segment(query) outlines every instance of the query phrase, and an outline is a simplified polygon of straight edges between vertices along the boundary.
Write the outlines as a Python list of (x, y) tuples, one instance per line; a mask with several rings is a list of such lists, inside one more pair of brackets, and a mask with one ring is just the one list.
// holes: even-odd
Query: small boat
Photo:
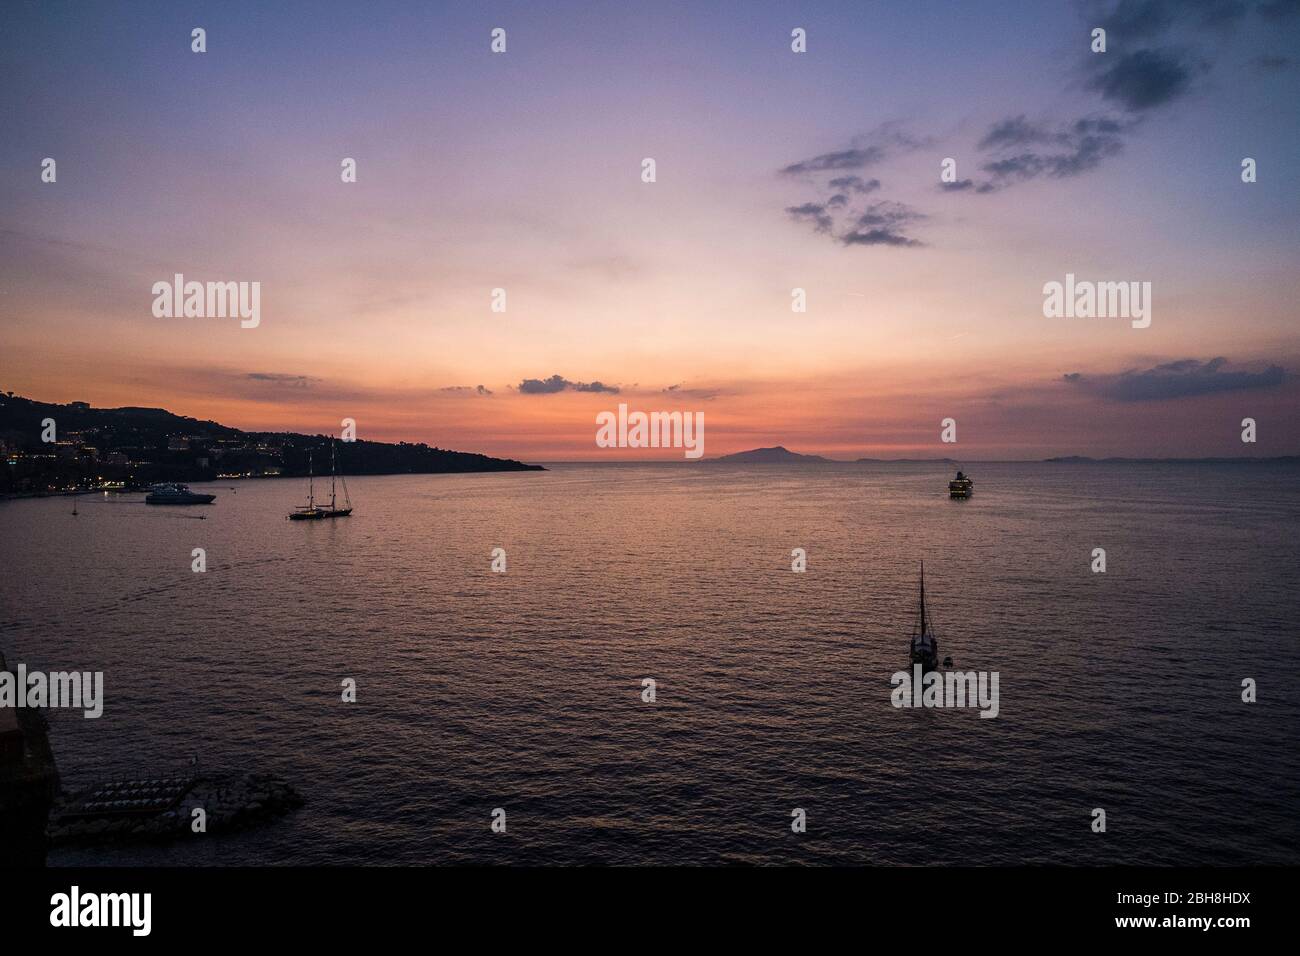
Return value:
[[(921, 665), (923, 674), (940, 670), (939, 655), (939, 644), (926, 608), (924, 585), (924, 565), (922, 561), (921, 566), (919, 611), (910, 639), (910, 664)], [(951, 658), (944, 658), (943, 667), (951, 666)]]
[[(309, 491), (308, 504), (297, 509), (288, 516), (289, 520), (318, 520), (349, 516), (353, 510), (344, 477), (337, 473), (335, 445), (331, 442), (331, 488), (330, 503), (328, 508), (316, 505), (314, 494), (314, 476), (311, 453), (309, 450)], [(342, 508), (337, 507), (336, 488), (338, 484), (342, 485), (346, 506)]]
[(950, 481), (948, 485), (949, 493), (951, 498), (969, 498), (973, 492), (973, 480), (965, 475), (962, 471), (958, 471), (955, 479)]
[(186, 484), (169, 482), (151, 485), (145, 503), (153, 505), (180, 505), (211, 504), (215, 499), (216, 495), (192, 493)]

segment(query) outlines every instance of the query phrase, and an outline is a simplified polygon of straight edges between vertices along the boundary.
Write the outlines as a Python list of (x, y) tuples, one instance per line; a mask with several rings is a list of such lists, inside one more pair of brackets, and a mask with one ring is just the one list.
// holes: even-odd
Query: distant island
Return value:
[[(946, 457), (926, 458), (861, 458), (846, 460), (793, 452), (781, 445), (749, 450), (706, 459), (705, 462), (744, 464), (852, 464), (871, 463), (894, 464), (958, 464), (958, 460)], [(1249, 456), (1190, 458), (1138, 458), (1116, 457), (1096, 458), (1076, 455), (1036, 459), (1005, 460), (961, 459), (962, 462), (975, 465), (991, 463), (1048, 463), (1059, 464), (1084, 463), (1107, 464), (1228, 464), (1251, 463), (1300, 463), (1300, 456), (1253, 457)]]
[(942, 458), (895, 458), (891, 459), (871, 458), (863, 458), (855, 459), (855, 463), (942, 463), (955, 464), (957, 460), (950, 458), (944, 457)]
[[(0, 393), (0, 496), (54, 494), (102, 488), (137, 489), (159, 481), (191, 482), (255, 477), (306, 476), (311, 457), (317, 473), (328, 472), (330, 436), (280, 432), (253, 432), (177, 415), (162, 409), (132, 407), (97, 409), (84, 402), (61, 404), (39, 402), (9, 393)], [(382, 475), (546, 470), (541, 466), (404, 442), (394, 444), (359, 440), (337, 443), (340, 472), (349, 475)], [(54, 442), (44, 441), (46, 418), (55, 421)]]
[(832, 460), (819, 456), (794, 453), (781, 446), (749, 450), (721, 456), (707, 461), (726, 463), (826, 463)]
[(1300, 456), (1292, 455), (1266, 457), (1242, 456), (1187, 458), (1139, 458), (1117, 457), (1095, 458), (1084, 456), (1065, 456), (1042, 459), (1044, 463), (1086, 463), (1109, 464), (1230, 464), (1253, 463), (1285, 463), (1300, 462)]
[(829, 463), (835, 464), (880, 462), (899, 463), (934, 462), (954, 462), (951, 458), (897, 459), (860, 458), (851, 462), (814, 455), (795, 453), (782, 446), (775, 446), (749, 450), (721, 456), (706, 461), (720, 463), (795, 464), (806, 464)]

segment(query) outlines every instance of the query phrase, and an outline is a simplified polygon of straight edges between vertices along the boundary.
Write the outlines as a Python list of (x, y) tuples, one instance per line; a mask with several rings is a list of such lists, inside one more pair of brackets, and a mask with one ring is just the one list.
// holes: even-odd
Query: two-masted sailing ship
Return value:
[[(912, 665), (921, 664), (923, 673), (940, 670), (939, 643), (926, 607), (924, 580), (924, 562), (921, 566), (919, 610), (913, 626), (910, 642), (910, 661)], [(944, 658), (942, 666), (951, 666), (951, 658)]]
[[(298, 508), (288, 516), (289, 520), (317, 520), (349, 516), (352, 512), (352, 506), (344, 477), (338, 473), (335, 442), (331, 442), (330, 502), (328, 508), (317, 504), (314, 495), (314, 471), (312, 463), (312, 455), (309, 450), (309, 492), (307, 505)], [(345, 503), (343, 508), (338, 507), (337, 498), (337, 488), (341, 484)]]

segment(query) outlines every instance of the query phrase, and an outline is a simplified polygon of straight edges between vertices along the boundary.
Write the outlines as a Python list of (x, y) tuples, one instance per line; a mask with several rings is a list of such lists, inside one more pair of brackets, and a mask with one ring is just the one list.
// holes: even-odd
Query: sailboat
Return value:
[[(921, 664), (924, 673), (940, 670), (938, 641), (926, 608), (924, 582), (924, 564), (922, 560), (921, 566), (919, 612), (915, 622), (910, 640), (910, 661), (912, 665)], [(943, 666), (951, 666), (951, 657), (943, 660)]]
[[(316, 505), (314, 494), (314, 473), (312, 461), (312, 454), (309, 450), (309, 500), (306, 506), (298, 508), (287, 517), (291, 520), (316, 520), (349, 516), (353, 511), (345, 479), (337, 473), (336, 453), (335, 444), (331, 442), (331, 491), (329, 508)], [(340, 509), (337, 505), (336, 490), (341, 483), (346, 506)]]

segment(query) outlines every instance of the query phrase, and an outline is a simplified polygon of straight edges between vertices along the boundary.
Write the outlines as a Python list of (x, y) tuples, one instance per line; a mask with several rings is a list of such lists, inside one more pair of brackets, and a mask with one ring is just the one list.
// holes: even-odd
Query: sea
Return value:
[[(306, 803), (287, 816), (235, 834), (197, 834), (169, 844), (52, 849), (50, 865), (508, 864), (721, 865), (1300, 864), (1300, 467), (1293, 463), (970, 463), (974, 496), (952, 501), (944, 462), (771, 465), (678, 463), (550, 465), (545, 472), (358, 477), (348, 481), (355, 513), (336, 521), (288, 522), (307, 489), (292, 478), (193, 485), (218, 497), (212, 506), (156, 508), (127, 493), (66, 498), (0, 501), (0, 647), (13, 667), (104, 672), (103, 717), (51, 710), (49, 735), (67, 793), (109, 778), (148, 776), (197, 761), (204, 772), (275, 774), (296, 786)], [(998, 674), (998, 710), (896, 707), (892, 675), (906, 668), (923, 561), (927, 604), (942, 651), (958, 669)]]

